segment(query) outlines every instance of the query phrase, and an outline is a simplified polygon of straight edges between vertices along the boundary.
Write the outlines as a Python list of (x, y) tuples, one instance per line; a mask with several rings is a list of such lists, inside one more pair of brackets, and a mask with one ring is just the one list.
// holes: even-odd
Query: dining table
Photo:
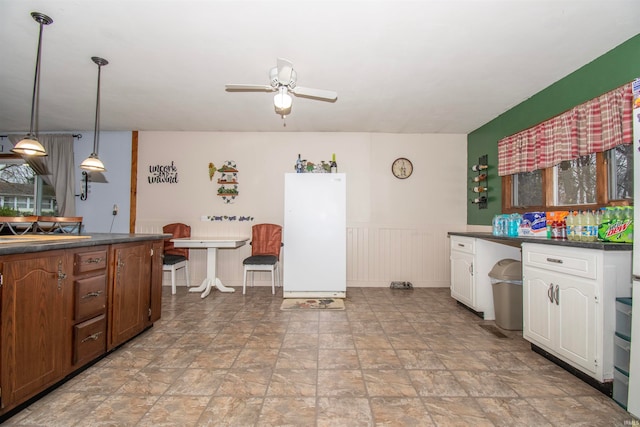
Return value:
[(178, 238), (170, 239), (176, 248), (202, 249), (206, 249), (207, 253), (207, 273), (206, 277), (198, 287), (190, 288), (188, 292), (202, 292), (201, 298), (207, 297), (214, 286), (221, 292), (235, 292), (234, 288), (225, 286), (217, 276), (217, 249), (235, 249), (245, 245), (251, 239), (248, 237), (226, 237), (204, 236), (191, 236), (193, 237)]

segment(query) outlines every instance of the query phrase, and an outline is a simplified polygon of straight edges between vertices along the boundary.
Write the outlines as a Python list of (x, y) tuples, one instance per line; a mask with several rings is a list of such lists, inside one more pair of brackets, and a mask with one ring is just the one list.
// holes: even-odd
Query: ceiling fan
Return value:
[(297, 86), (297, 73), (293, 68), (293, 64), (288, 60), (278, 57), (276, 66), (269, 71), (270, 85), (229, 84), (225, 85), (227, 91), (254, 91), (277, 92), (274, 98), (274, 102), (275, 112), (280, 115), (283, 119), (291, 112), (292, 102), (291, 94), (296, 96), (325, 101), (334, 102), (337, 98), (337, 93), (333, 91), (309, 88)]

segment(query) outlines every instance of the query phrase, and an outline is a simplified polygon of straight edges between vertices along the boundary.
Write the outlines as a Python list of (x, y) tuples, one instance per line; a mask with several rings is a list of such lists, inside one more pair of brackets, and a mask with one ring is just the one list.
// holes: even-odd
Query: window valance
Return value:
[(628, 83), (537, 125), (510, 136), (504, 138), (498, 142), (498, 174), (501, 176), (524, 172), (529, 172), (554, 166), (565, 160), (572, 160), (582, 156), (611, 149), (619, 145), (632, 143), (632, 96), (631, 83)]

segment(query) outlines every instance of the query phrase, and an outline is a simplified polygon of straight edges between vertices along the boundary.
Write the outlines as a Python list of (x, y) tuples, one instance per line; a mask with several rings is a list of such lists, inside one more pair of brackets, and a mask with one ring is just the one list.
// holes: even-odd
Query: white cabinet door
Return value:
[(561, 357), (576, 367), (580, 367), (594, 375), (597, 371), (597, 321), (596, 300), (597, 286), (595, 282), (557, 273), (529, 267), (524, 267), (523, 312), (524, 318), (523, 337), (533, 343)]
[(557, 329), (556, 348), (559, 353), (576, 364), (596, 374), (596, 324), (597, 320), (595, 297), (596, 299), (596, 285), (591, 281), (586, 281), (569, 277), (556, 278), (558, 290), (556, 294), (556, 319)]
[(451, 294), (453, 298), (470, 306), (474, 307), (474, 299), (475, 277), (473, 273), (474, 265), (474, 255), (452, 250), (450, 258), (451, 266)]
[(550, 290), (552, 286), (553, 276), (548, 273), (541, 270), (530, 268), (523, 268), (523, 337), (529, 341), (549, 349), (553, 347), (554, 307), (551, 300), (553, 297)]

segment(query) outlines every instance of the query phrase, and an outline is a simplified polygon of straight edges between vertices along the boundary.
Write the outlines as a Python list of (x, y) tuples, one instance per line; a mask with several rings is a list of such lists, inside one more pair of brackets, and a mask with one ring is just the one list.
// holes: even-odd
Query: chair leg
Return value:
[(248, 269), (244, 268), (243, 281), (243, 295), (246, 294), (246, 284), (247, 274), (247, 270)]
[(171, 279), (172, 295), (175, 295), (176, 293), (176, 272), (175, 268), (172, 268), (171, 271)]
[(189, 265), (188, 261), (186, 262), (185, 263), (184, 271), (185, 273), (185, 280), (187, 288), (189, 288), (190, 284), (190, 280), (189, 271), (188, 265)]
[(271, 279), (272, 291), (272, 295), (275, 295), (275, 265), (274, 267), (271, 271)]

